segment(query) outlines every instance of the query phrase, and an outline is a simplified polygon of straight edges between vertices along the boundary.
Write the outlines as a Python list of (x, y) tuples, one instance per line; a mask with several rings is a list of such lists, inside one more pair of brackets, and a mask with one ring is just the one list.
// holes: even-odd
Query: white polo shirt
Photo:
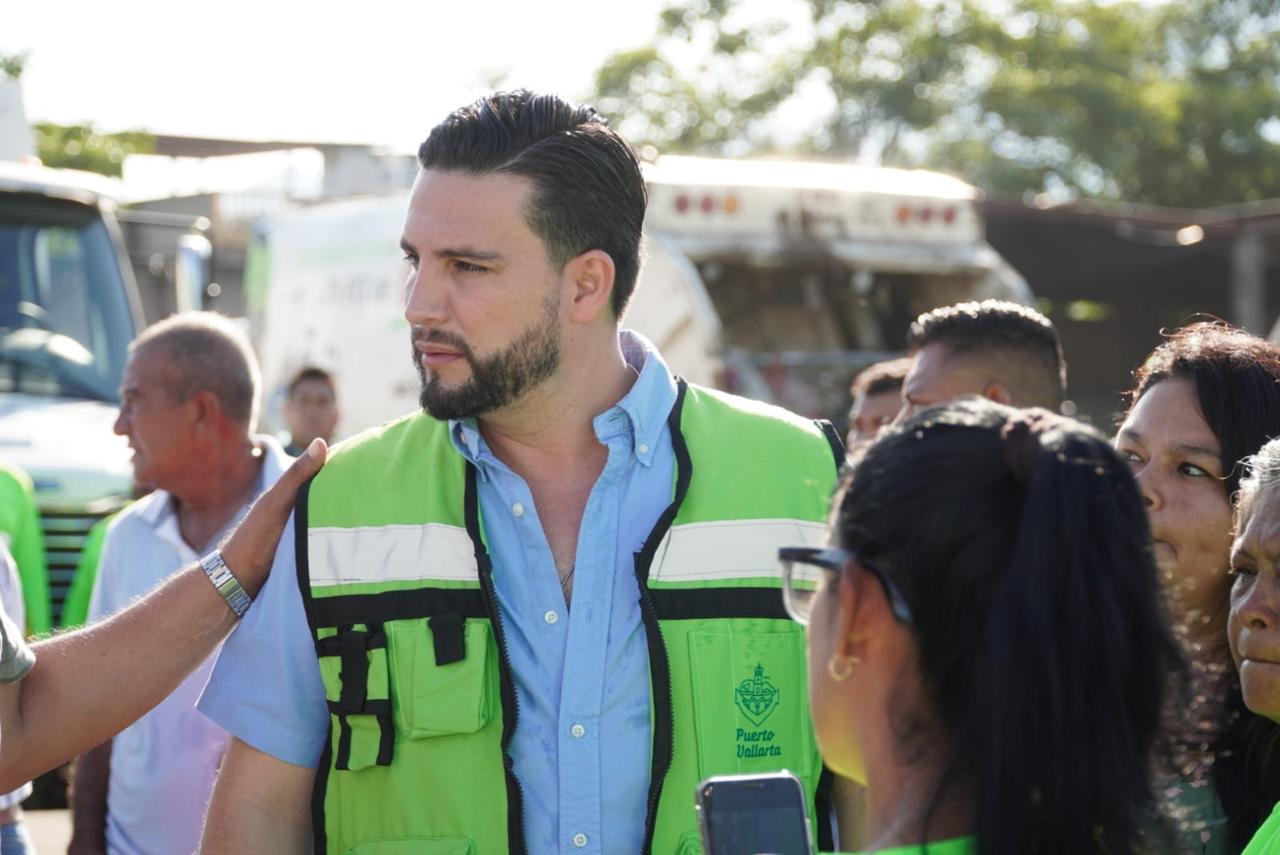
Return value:
[[(216, 651), (165, 700), (114, 738), (110, 766), (106, 836), (109, 855), (163, 855), (195, 852), (199, 847), (205, 812), (217, 771), (229, 740), (228, 734), (194, 709), (216, 659)], [(200, 557), (182, 538), (170, 493), (159, 489), (121, 512), (110, 525), (104, 543), (89, 610), (90, 621), (113, 614), (154, 589), (161, 581)], [(254, 496), (275, 482), (292, 461), (273, 438), (258, 436), (258, 445), (264, 452), (262, 471)], [(246, 511), (250, 500), (233, 522)], [(221, 532), (210, 547), (223, 537)]]
[[(31, 652), (22, 640), (21, 631), (16, 628), (25, 625), (25, 608), (20, 577), (11, 555), (0, 537), (0, 608), (8, 625), (4, 627), (5, 643), (5, 660), (7, 662), (10, 632), (25, 653), (21, 653), (15, 648), (15, 662), (21, 670), (20, 676), (24, 675), (31, 665)], [(33, 792), (33, 785), (29, 782), (16, 790), (0, 796), (0, 810), (8, 809), (21, 804)], [(0, 682), (12, 682), (1, 675)], [(25, 669), (20, 665), (26, 661)]]

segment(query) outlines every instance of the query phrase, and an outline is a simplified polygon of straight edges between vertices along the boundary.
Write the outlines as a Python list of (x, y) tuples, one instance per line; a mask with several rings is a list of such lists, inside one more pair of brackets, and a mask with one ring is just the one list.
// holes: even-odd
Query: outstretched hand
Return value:
[(323, 439), (316, 438), (281, 476), (278, 481), (261, 495), (221, 548), (223, 559), (244, 588), (252, 595), (256, 594), (267, 578), (279, 540), (294, 507), (297, 492), (305, 482), (317, 473), (324, 464), (327, 454), (327, 447)]

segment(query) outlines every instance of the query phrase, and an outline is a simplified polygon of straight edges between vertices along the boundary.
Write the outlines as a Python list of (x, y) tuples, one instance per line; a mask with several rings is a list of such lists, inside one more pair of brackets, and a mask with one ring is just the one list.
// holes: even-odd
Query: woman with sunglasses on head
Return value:
[[(1271, 440), (1248, 463), (1248, 474), (1240, 486), (1235, 540), (1231, 552), (1232, 585), (1230, 592), (1228, 635), (1233, 662), (1238, 671), (1243, 701), (1253, 714), (1246, 722), (1250, 744), (1260, 756), (1259, 772), (1268, 765), (1270, 774), (1262, 774), (1263, 779), (1274, 779), (1280, 762), (1280, 488), (1280, 440)], [(1280, 852), (1280, 804), (1276, 806), (1244, 851), (1248, 855)], [(1266, 780), (1245, 782), (1250, 786), (1267, 790)]]
[(1100, 436), (1078, 424), (1040, 411), (1025, 412), (974, 399), (926, 411), (880, 437), (846, 478), (834, 502), (830, 548), (783, 550), (784, 590), (792, 615), (808, 624), (811, 709), (824, 759), (833, 770), (868, 784), (868, 851), (961, 855), (1033, 855), (1171, 851), (1160, 842), (1141, 839), (1150, 829), (1152, 758), (1164, 701), (1180, 662), (1176, 642), (1166, 624), (1140, 496), (1126, 466)]
[(1185, 850), (1206, 855), (1240, 852), (1280, 796), (1280, 773), (1259, 765), (1264, 759), (1251, 743), (1250, 715), (1244, 707), (1227, 645), (1228, 573), (1233, 499), (1240, 485), (1243, 460), (1280, 432), (1280, 347), (1220, 322), (1203, 322), (1174, 331), (1137, 370), (1131, 404), (1118, 433), (1115, 447), (1129, 463), (1143, 496), (1154, 541), (1154, 551), (1182, 645), (1191, 667), (1192, 705), (1172, 711), (1168, 724), (1178, 747), (1176, 768), (1164, 770), (1158, 788), (1167, 812), (1181, 830)]

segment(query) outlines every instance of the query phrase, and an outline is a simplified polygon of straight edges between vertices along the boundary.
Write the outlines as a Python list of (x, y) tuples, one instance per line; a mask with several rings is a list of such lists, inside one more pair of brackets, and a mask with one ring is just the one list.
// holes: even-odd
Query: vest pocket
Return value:
[(473, 733), (485, 727), (492, 719), (496, 674), (491, 653), (491, 629), (487, 620), (463, 618), (455, 613), (423, 619), (387, 623), (392, 669), (392, 700), (396, 726), (408, 738), (415, 739)]
[(350, 626), (319, 629), (317, 645), (318, 660), (332, 722), (332, 746), (334, 768), (338, 770), (359, 770), (375, 765), (391, 765), (394, 739), (387, 653), (387, 638), (380, 624), (355, 624)]
[(366, 842), (347, 850), (346, 855), (475, 855), (475, 850), (471, 840), (463, 838), (405, 838), (401, 839)]
[(745, 774), (788, 769), (802, 778), (811, 777), (816, 757), (808, 708), (804, 635), (800, 627), (769, 630), (781, 622), (734, 618), (726, 629), (691, 630), (689, 634), (695, 725), (701, 776), (738, 773)]

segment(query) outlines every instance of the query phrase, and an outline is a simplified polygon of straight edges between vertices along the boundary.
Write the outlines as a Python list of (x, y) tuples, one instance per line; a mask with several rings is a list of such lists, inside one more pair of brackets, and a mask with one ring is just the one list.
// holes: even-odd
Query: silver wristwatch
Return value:
[(218, 592), (238, 618), (243, 617), (253, 600), (229, 569), (219, 550), (214, 550), (203, 557), (200, 561), (200, 565)]

